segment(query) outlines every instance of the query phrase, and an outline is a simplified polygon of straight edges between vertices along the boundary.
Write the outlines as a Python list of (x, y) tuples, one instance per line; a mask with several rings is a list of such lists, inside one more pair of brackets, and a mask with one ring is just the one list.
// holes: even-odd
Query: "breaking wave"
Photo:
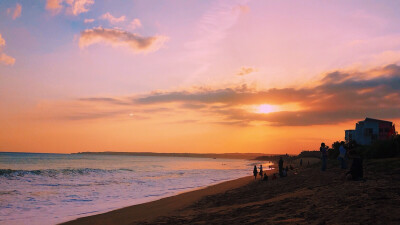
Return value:
[(120, 169), (107, 170), (103, 169), (83, 168), (79, 168), (77, 169), (55, 169), (33, 170), (20, 170), (4, 169), (0, 169), (0, 177), (22, 177), (28, 175), (34, 175), (45, 176), (54, 177), (60, 175), (80, 175), (97, 174), (114, 173), (118, 172), (127, 171), (131, 172), (134, 170), (122, 168)]

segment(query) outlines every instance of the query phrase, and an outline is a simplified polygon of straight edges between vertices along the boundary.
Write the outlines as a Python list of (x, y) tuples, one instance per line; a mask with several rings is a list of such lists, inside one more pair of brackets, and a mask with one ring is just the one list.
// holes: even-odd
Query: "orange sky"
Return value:
[(400, 122), (400, 17), (397, 11), (400, 6), (399, 1), (309, 1), (305, 3), (296, 1), (253, 1), (249, 0), (221, 1), (88, 1), (84, 0), (64, 1), (33, 1), (23, 0), (18, 3), (11, 1), (0, 1), (0, 140), (0, 151), (47, 152), (65, 153), (85, 151), (135, 151), (216, 153), (231, 152), (290, 153), (316, 149), (322, 141), (328, 144), (344, 139), (344, 129), (353, 129), (355, 122), (370, 117)]

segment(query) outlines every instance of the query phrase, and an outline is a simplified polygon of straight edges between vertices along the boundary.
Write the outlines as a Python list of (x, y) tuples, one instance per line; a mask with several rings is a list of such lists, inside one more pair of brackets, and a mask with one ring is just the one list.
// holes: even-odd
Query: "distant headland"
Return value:
[(237, 159), (255, 159), (261, 157), (269, 156), (273, 156), (273, 154), (251, 153), (223, 153), (219, 154), (211, 153), (203, 153), (205, 154), (197, 153), (166, 153), (144, 152), (116, 152), (107, 151), (103, 152), (84, 152), (72, 153), (72, 154), (105, 155), (120, 155), (141, 156), (151, 156), (172, 157), (185, 157), (206, 158), (216, 158)]

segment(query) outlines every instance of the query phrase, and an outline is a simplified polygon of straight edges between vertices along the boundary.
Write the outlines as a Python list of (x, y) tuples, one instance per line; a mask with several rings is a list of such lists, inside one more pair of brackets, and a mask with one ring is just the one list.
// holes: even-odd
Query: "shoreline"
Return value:
[[(247, 176), (235, 179), (234, 179), (203, 187), (190, 190), (156, 200), (129, 206), (102, 213), (84, 217), (80, 217), (76, 219), (59, 223), (63, 225), (80, 225), (99, 224), (97, 225), (106, 224), (122, 224), (120, 225), (137, 223), (143, 221), (150, 222), (159, 217), (166, 216), (175, 211), (185, 208), (207, 196), (223, 193), (246, 185), (254, 181), (254, 176)], [(275, 169), (263, 171), (269, 176), (277, 170)], [(259, 176), (257, 176), (257, 181), (259, 181)]]
[[(374, 224), (397, 225), (400, 221), (400, 214), (392, 213), (400, 210), (400, 157), (399, 158), (385, 159), (366, 160), (364, 166), (364, 179), (357, 181), (345, 179), (346, 170), (340, 169), (336, 160), (329, 160), (327, 171), (321, 171), (318, 164), (294, 169), (289, 172), (287, 177), (263, 182), (259, 180), (255, 181), (253, 176), (248, 176), (180, 194), (155, 201), (127, 207), (109, 212), (81, 218), (63, 223), (76, 225), (103, 224), (139, 224), (143, 225), (154, 224), (253, 224), (316, 224)], [(266, 171), (269, 176), (277, 171)]]

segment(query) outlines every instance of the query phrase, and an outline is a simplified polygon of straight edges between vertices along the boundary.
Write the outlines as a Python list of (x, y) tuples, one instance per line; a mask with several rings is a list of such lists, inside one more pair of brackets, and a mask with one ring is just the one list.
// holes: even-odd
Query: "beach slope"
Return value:
[(365, 180), (359, 181), (349, 181), (344, 179), (344, 171), (331, 164), (326, 172), (321, 172), (318, 167), (314, 167), (290, 171), (288, 177), (266, 182), (256, 181), (248, 177), (214, 186), (149, 203), (117, 210), (107, 213), (79, 219), (65, 224), (400, 224), (400, 172), (400, 159), (374, 160), (365, 163)]

